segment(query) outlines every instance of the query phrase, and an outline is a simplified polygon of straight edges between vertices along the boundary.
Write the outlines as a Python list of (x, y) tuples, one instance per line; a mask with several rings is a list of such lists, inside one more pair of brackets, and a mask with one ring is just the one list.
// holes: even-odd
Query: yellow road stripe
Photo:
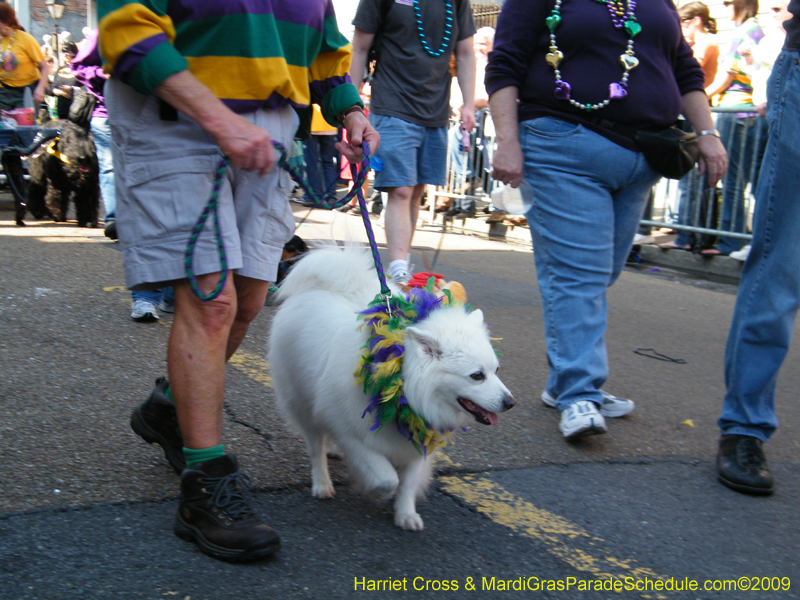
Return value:
[[(487, 478), (477, 475), (451, 475), (437, 477), (445, 491), (457, 497), (491, 520), (512, 530), (517, 534), (535, 539), (545, 550), (579, 571), (588, 573), (600, 579), (621, 579), (628, 576), (636, 580), (645, 579), (666, 579), (650, 569), (636, 566), (633, 560), (622, 560), (609, 556), (599, 558), (569, 544), (572, 540), (583, 539), (590, 545), (598, 546), (606, 542), (600, 538), (594, 537), (563, 517), (537, 507), (522, 498), (507, 491), (500, 485)], [(445, 455), (437, 453), (439, 462), (451, 466), (460, 466)], [(655, 598), (666, 598), (657, 594)]]
[(267, 374), (268, 368), (266, 361), (256, 355), (243, 351), (240, 349), (229, 359), (228, 364), (236, 368), (252, 379), (263, 384), (267, 387), (271, 387), (271, 377)]

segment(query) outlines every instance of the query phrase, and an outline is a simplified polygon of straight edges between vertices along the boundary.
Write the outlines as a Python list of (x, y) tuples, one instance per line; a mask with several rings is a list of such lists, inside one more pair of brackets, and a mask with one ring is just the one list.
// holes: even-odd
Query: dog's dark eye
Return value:
[(470, 375), (471, 379), (475, 380), (476, 381), (481, 381), (485, 380), (485, 376), (483, 372), (481, 370)]

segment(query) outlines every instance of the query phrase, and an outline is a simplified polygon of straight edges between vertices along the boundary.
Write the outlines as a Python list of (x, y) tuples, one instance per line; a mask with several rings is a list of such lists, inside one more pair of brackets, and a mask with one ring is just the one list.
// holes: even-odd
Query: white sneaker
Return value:
[(408, 282), (411, 277), (410, 267), (407, 260), (399, 259), (391, 262), (387, 270), (387, 274), (389, 277), (395, 284), (402, 285)]
[(740, 250), (732, 252), (727, 256), (738, 261), (742, 261), (742, 262), (746, 261), (749, 255), (751, 249), (751, 245), (749, 244), (741, 248)]
[(569, 440), (589, 435), (602, 434), (606, 433), (607, 429), (604, 418), (598, 411), (595, 404), (590, 401), (577, 401), (571, 405), (561, 413), (561, 419), (559, 428), (565, 439)]
[[(607, 392), (600, 390), (603, 399), (599, 412), (604, 417), (615, 418), (624, 416), (635, 410), (635, 403), (630, 400), (616, 397)], [(550, 395), (548, 391), (544, 390), (541, 395), (541, 399), (544, 404), (549, 407), (555, 408), (556, 404), (556, 399)]]
[(151, 322), (159, 320), (157, 312), (157, 306), (149, 301), (141, 299), (133, 301), (132, 308), (131, 317), (134, 321), (141, 322)]
[(158, 307), (161, 312), (168, 313), (174, 313), (175, 309), (174, 304), (168, 304), (163, 301), (163, 300), (159, 303)]

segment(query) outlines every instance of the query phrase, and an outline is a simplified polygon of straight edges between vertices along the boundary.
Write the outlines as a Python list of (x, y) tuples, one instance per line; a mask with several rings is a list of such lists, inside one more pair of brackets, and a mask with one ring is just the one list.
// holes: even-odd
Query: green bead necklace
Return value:
[(615, 28), (624, 30), (628, 37), (627, 47), (624, 53), (619, 56), (623, 69), (622, 79), (609, 85), (609, 97), (600, 103), (592, 104), (586, 104), (571, 98), (571, 85), (562, 79), (559, 66), (564, 57), (563, 53), (559, 50), (555, 34), (562, 21), (561, 8), (563, 0), (556, 0), (555, 5), (550, 15), (546, 19), (546, 24), (550, 32), (550, 43), (549, 52), (544, 59), (554, 69), (555, 79), (555, 96), (560, 99), (565, 100), (576, 107), (589, 112), (603, 108), (613, 100), (618, 100), (627, 96), (627, 86), (630, 73), (639, 63), (634, 51), (634, 37), (640, 33), (642, 28), (637, 21), (635, 15), (636, 0), (627, 0), (627, 9), (623, 4), (623, 0), (595, 0), (596, 2), (607, 5)]

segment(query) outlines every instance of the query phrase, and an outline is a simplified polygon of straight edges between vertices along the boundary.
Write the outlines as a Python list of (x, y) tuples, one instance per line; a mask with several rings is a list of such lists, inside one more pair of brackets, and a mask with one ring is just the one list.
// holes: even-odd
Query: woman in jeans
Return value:
[[(745, 187), (749, 182), (756, 189), (758, 172), (767, 136), (766, 123), (763, 117), (757, 116), (754, 107), (748, 112), (720, 112), (716, 123), (729, 157), (729, 168), (723, 183), (723, 197), (720, 227), (722, 231), (745, 233)], [(728, 52), (722, 60), (718, 77), (706, 90), (708, 96), (714, 99), (715, 105), (722, 108), (743, 105), (752, 105), (752, 86), (750, 78), (743, 68), (743, 54), (749, 53), (765, 35), (755, 18), (758, 11), (758, 0), (725, 0), (724, 5), (728, 8), (732, 20), (736, 26)], [(727, 255), (742, 248), (743, 240), (721, 236), (715, 248), (703, 250), (704, 255)]]
[(493, 164), (495, 178), (516, 188), (524, 178), (532, 187), (535, 200), (527, 215), (532, 234), (538, 281), (543, 304), (549, 371), (541, 401), (561, 411), (560, 429), (567, 440), (607, 431), (604, 417), (626, 416), (635, 403), (600, 390), (609, 375), (604, 336), (607, 320), (606, 289), (617, 279), (624, 265), (649, 194), (659, 175), (650, 167), (633, 141), (613, 129), (613, 124), (654, 131), (668, 127), (683, 113), (700, 135), (701, 168), (715, 185), (725, 171), (726, 153), (716, 134), (703, 87), (703, 73), (683, 36), (677, 12), (671, 1), (611, 0), (605, 3), (582, 0), (506, 0), (499, 18), (494, 47), (485, 76), (498, 145)]

